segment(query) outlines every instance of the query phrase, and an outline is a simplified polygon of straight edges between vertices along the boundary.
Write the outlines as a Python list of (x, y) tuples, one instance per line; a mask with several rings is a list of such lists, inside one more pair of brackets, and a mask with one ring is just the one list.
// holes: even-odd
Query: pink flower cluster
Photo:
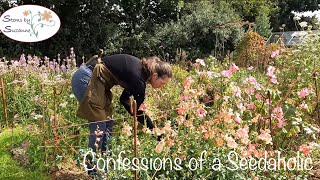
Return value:
[(222, 76), (225, 77), (230, 78), (232, 75), (234, 73), (239, 69), (238, 66), (237, 66), (233, 63), (229, 68), (228, 70), (223, 70), (221, 73)]

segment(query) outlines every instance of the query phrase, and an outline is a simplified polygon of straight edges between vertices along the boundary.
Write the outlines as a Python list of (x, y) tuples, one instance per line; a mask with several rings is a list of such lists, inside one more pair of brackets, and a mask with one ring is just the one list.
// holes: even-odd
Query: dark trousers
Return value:
[[(92, 148), (94, 152), (98, 152), (97, 151), (95, 144), (97, 143), (99, 151), (100, 149), (103, 154), (106, 150), (106, 146), (111, 146), (107, 145), (107, 143), (110, 138), (112, 134), (111, 133), (113, 128), (114, 122), (113, 120), (107, 120), (103, 122), (91, 122), (89, 125), (90, 133), (89, 138), (89, 142), (88, 147)], [(85, 65), (82, 65), (74, 74), (72, 78), (72, 89), (73, 93), (79, 102), (81, 101), (83, 97), (89, 82), (92, 75), (92, 71)], [(101, 130), (103, 134), (99, 136), (97, 136), (95, 132), (97, 129), (98, 125), (100, 132)]]

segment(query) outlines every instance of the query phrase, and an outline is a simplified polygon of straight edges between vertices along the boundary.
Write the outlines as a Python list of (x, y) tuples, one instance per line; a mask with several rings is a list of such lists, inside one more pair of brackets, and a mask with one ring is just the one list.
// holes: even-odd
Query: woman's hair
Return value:
[(172, 72), (172, 68), (170, 64), (166, 62), (160, 60), (160, 58), (153, 56), (154, 57), (144, 58), (142, 60), (142, 65), (145, 70), (146, 70), (148, 75), (150, 76), (155, 73), (157, 73), (159, 78), (160, 77), (162, 78), (165, 77), (172, 78), (173, 74)]

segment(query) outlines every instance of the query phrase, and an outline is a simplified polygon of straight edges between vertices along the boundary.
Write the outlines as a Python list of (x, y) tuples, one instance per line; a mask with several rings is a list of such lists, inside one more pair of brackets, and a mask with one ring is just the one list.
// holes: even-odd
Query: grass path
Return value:
[(5, 130), (4, 131), (0, 133), (0, 179), (13, 180), (46, 180), (50, 178), (43, 173), (32, 170), (19, 166), (18, 162), (12, 158), (11, 154), (8, 150), (8, 146), (9, 147), (15, 142), (20, 142), (22, 137), (23, 132), (21, 128), (16, 128), (12, 131), (11, 129)]

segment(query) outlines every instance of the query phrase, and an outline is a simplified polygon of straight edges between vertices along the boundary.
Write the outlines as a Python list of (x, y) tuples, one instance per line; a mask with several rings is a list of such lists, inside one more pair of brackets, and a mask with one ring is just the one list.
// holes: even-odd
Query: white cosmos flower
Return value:
[(299, 25), (303, 28), (308, 26), (307, 22), (303, 21), (304, 22), (300, 22)]

